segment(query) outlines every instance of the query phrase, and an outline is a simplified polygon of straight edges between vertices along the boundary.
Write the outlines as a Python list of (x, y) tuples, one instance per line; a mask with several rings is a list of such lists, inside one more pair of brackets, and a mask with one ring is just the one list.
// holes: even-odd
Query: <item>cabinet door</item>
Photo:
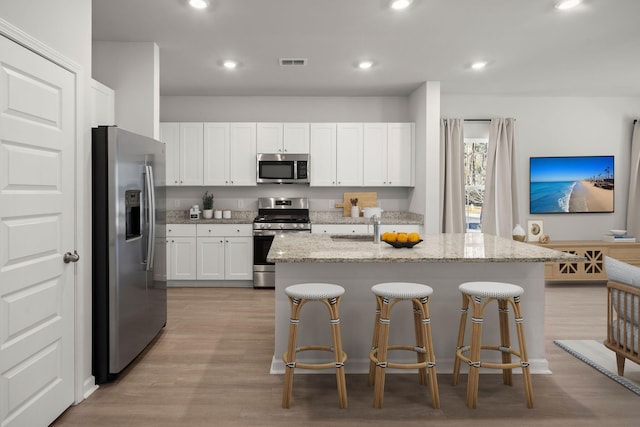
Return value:
[(388, 123), (388, 146), (386, 155), (387, 163), (387, 185), (398, 186), (410, 186), (414, 185), (414, 177), (415, 166), (414, 151), (414, 125), (411, 123)]
[(336, 186), (336, 123), (311, 123), (310, 128), (310, 186)]
[(300, 153), (305, 154), (309, 153), (309, 123), (283, 123), (283, 148), (285, 153)]
[(253, 237), (225, 237), (225, 280), (252, 280), (253, 276)]
[(220, 280), (224, 279), (225, 265), (225, 246), (224, 237), (197, 237), (197, 280)]
[(170, 274), (169, 280), (195, 280), (197, 276), (196, 273), (196, 237), (169, 237), (169, 266), (168, 270)]
[(204, 185), (229, 185), (229, 178), (229, 127), (229, 123), (204, 123), (204, 139), (203, 143), (204, 149), (204, 172), (204, 176), (203, 181)]
[(256, 185), (256, 123), (231, 123), (229, 130), (230, 137), (229, 152), (229, 167), (230, 185), (252, 186)]
[(115, 125), (115, 92), (110, 88), (97, 81), (92, 79), (91, 84), (91, 126), (96, 127), (100, 125), (112, 126)]
[(179, 185), (179, 169), (180, 155), (179, 142), (180, 136), (179, 123), (174, 123), (166, 122), (164, 123), (160, 123), (160, 141), (166, 144), (166, 182), (167, 186)]
[(362, 123), (339, 123), (337, 127), (336, 152), (336, 177), (338, 186), (363, 186), (363, 181), (362, 165), (363, 163), (363, 127)]
[(180, 185), (203, 185), (203, 123), (180, 123), (180, 164), (179, 169)]
[(256, 123), (257, 153), (283, 153), (283, 123)]
[(363, 126), (363, 184), (366, 186), (380, 186), (387, 185), (387, 123), (365, 123)]

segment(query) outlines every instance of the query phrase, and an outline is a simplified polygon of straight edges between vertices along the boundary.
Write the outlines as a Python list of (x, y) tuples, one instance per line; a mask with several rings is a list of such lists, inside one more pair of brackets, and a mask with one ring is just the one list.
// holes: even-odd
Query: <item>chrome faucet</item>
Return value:
[(373, 230), (373, 242), (376, 243), (380, 243), (380, 232), (379, 232), (381, 221), (380, 217), (377, 215), (373, 215), (371, 218), (371, 222), (372, 222), (374, 227)]

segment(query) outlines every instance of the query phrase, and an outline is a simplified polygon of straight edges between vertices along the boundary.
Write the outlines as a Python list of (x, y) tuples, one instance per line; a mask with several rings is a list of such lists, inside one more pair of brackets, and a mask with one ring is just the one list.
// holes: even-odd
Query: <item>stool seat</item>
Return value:
[(433, 293), (433, 289), (427, 285), (405, 282), (385, 282), (387, 283), (382, 283), (372, 286), (371, 290), (375, 295), (387, 298), (410, 299), (431, 296)]
[(459, 285), (459, 291), (468, 295), (485, 298), (495, 298), (499, 299), (512, 298), (523, 295), (524, 289), (520, 286), (508, 283), (479, 281), (477, 282), (469, 282)]
[(345, 289), (341, 286), (333, 284), (323, 283), (305, 283), (303, 284), (299, 284), (288, 286), (285, 290), (285, 294), (290, 297), (298, 299), (319, 300), (341, 297), (345, 293)]

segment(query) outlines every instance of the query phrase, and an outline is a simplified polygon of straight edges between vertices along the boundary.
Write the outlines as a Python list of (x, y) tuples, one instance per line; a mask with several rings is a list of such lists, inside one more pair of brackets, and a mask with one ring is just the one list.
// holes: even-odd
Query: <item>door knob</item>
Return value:
[(64, 254), (63, 259), (64, 263), (77, 262), (79, 259), (80, 258), (76, 250), (75, 249), (73, 253), (69, 252), (68, 252)]

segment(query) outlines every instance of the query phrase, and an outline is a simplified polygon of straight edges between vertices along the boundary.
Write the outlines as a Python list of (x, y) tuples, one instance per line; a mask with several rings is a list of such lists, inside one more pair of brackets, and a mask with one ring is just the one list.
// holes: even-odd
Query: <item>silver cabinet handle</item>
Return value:
[(63, 262), (67, 264), (71, 262), (77, 262), (79, 259), (80, 258), (76, 250), (75, 249), (73, 253), (69, 252), (65, 253), (63, 256)]

